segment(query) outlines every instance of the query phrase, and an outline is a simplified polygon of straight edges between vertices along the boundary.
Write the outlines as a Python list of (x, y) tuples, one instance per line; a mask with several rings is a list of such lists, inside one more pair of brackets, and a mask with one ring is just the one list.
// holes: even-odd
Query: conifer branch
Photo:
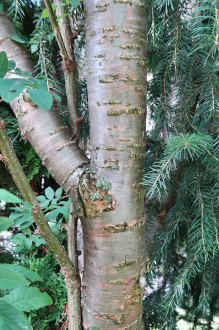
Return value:
[(174, 290), (174, 291), (170, 298), (168, 305), (168, 309), (170, 309), (173, 303), (173, 302), (179, 291), (180, 290), (181, 290), (183, 285), (186, 278), (189, 274), (189, 272), (194, 272), (193, 267), (194, 264), (198, 256), (199, 250), (201, 249), (198, 249), (196, 253), (191, 261), (192, 262), (187, 262), (186, 264), (189, 263), (187, 267), (185, 265), (185, 269), (179, 277), (178, 282), (175, 287)]
[(216, 31), (215, 42), (215, 46), (218, 47), (219, 45), (219, 22), (218, 15), (219, 17), (218, 12), (217, 4), (213, 7), (215, 8), (215, 12), (216, 26)]
[(197, 179), (197, 183), (199, 195), (200, 204), (201, 208), (201, 232), (203, 248), (206, 255), (207, 255), (206, 245), (205, 241), (204, 232), (204, 206), (203, 199), (200, 186), (200, 182), (199, 175), (198, 166), (196, 163)]
[(216, 241), (219, 249), (219, 240), (217, 226), (216, 220), (213, 207), (212, 208), (212, 215), (215, 226), (214, 229), (215, 227), (215, 231)]
[(215, 107), (215, 98), (214, 93), (215, 95), (214, 90), (214, 86), (211, 75), (209, 72), (209, 71), (207, 67), (203, 62), (202, 60), (199, 60), (200, 64), (201, 63), (205, 70), (209, 78), (210, 82), (211, 89), (212, 101), (212, 106), (214, 114), (216, 112)]
[[(182, 118), (182, 107), (184, 99), (184, 97), (187, 85), (187, 79), (184, 86), (184, 87), (182, 91), (180, 105), (180, 118)], [(196, 60), (197, 54), (196, 52), (192, 63), (189, 69), (188, 75), (191, 74), (193, 66), (194, 66)]]

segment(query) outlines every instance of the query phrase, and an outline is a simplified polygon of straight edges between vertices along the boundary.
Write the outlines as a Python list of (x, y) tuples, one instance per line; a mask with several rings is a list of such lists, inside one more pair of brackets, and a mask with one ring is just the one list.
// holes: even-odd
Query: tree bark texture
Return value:
[(90, 329), (94, 326), (104, 329), (142, 329), (142, 305), (144, 289), (140, 287), (139, 280), (145, 269), (145, 258), (143, 200), (144, 194), (140, 184), (144, 169), (145, 145), (144, 137), (146, 112), (146, 69), (145, 65), (146, 59), (146, 17), (144, 3), (140, 1), (118, 0), (107, 2), (96, 0), (85, 0), (87, 77), (88, 89), (88, 101), (90, 113), (91, 159), (91, 166), (96, 172), (96, 176), (111, 184), (111, 193), (115, 201), (114, 210), (103, 213), (99, 216), (83, 221), (85, 260), (84, 280), (86, 284), (83, 307), (83, 322), (85, 329)]
[[(29, 141), (51, 174), (69, 195), (73, 200), (77, 200), (76, 194), (79, 177), (83, 170), (84, 165), (88, 164), (88, 160), (84, 153), (76, 145), (74, 141), (71, 141), (72, 132), (64, 124), (59, 114), (55, 109), (55, 105), (51, 110), (46, 111), (33, 104), (25, 91), (17, 98), (11, 102), (11, 106), (14, 113), (18, 120), (23, 137)], [(28, 52), (19, 44), (10, 39), (10, 35), (14, 35), (16, 33), (10, 21), (4, 15), (0, 13), (0, 51), (5, 51), (9, 59), (14, 60), (19, 68), (24, 71), (29, 71), (34, 72), (34, 64)]]
[[(83, 190), (83, 179), (81, 183), (81, 191), (88, 217), (82, 221), (84, 236), (85, 260), (84, 281), (86, 285), (83, 300), (83, 309), (84, 329), (91, 329), (94, 325), (101, 329), (142, 329), (142, 305), (144, 289), (140, 287), (139, 279), (144, 274), (145, 268), (144, 224), (143, 205), (144, 192), (140, 184), (144, 168), (145, 146), (144, 138), (146, 111), (146, 77), (145, 56), (146, 18), (144, 2), (133, 0), (118, 0), (107, 2), (85, 0), (87, 44), (86, 45), (88, 90), (91, 132), (91, 166), (95, 171), (96, 180), (91, 182), (96, 188), (95, 194), (90, 195), (88, 190)], [(45, 165), (56, 180), (68, 193), (74, 199), (78, 181), (88, 161), (82, 151), (70, 140), (71, 132), (64, 126), (55, 110), (45, 111), (33, 105), (27, 95), (24, 93), (10, 104), (19, 122), (22, 133), (31, 143)], [(33, 64), (24, 49), (9, 38), (9, 34), (15, 34), (10, 22), (0, 14), (0, 51), (6, 51), (9, 58), (15, 60), (18, 66), (23, 70), (33, 71)], [(101, 193), (105, 188), (106, 194)]]

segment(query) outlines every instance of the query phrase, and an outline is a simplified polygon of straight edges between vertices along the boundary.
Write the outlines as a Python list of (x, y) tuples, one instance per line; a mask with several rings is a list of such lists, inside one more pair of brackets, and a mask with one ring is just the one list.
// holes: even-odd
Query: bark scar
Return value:
[(101, 213), (114, 210), (115, 202), (113, 197), (110, 192), (111, 184), (107, 183), (104, 179), (100, 177), (96, 177), (94, 172), (88, 168), (81, 177), (79, 185), (79, 191), (84, 207), (87, 218), (91, 219), (92, 218), (98, 217)]

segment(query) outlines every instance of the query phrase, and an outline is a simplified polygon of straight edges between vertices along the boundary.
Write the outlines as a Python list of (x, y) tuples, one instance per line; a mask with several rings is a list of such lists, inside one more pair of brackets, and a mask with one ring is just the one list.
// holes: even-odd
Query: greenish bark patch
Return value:
[(103, 32), (114, 31), (115, 31), (116, 27), (114, 26), (107, 28), (103, 28)]
[(69, 141), (67, 142), (55, 150), (59, 151), (63, 149), (63, 148), (72, 144), (76, 144), (75, 143), (74, 141)]
[(118, 79), (118, 74), (111, 74), (107, 76), (106, 77), (99, 80), (100, 83), (111, 83)]
[(130, 108), (126, 109), (116, 110), (108, 110), (108, 116), (118, 116), (123, 114), (132, 115), (137, 115), (144, 114), (146, 113), (146, 109)]
[(130, 0), (114, 0), (115, 3), (121, 3), (128, 4), (132, 5), (132, 1)]
[(107, 11), (107, 8), (106, 7), (102, 7), (97, 9), (93, 12), (96, 13), (103, 12)]
[(135, 220), (128, 222), (130, 223), (125, 222), (121, 224), (113, 225), (104, 226), (100, 228), (101, 230), (112, 233), (119, 233), (124, 232), (135, 229), (142, 227), (144, 225), (145, 221), (144, 219), (135, 219)]
[(115, 201), (112, 196), (110, 192), (111, 184), (110, 184), (100, 177), (95, 177), (94, 171), (90, 171), (89, 169), (85, 171), (80, 180), (79, 187), (80, 196), (82, 200), (87, 218), (91, 219), (100, 216), (101, 213), (108, 211), (114, 210)]
[(61, 130), (65, 130), (69, 127), (66, 126), (62, 126), (58, 128), (51, 131), (50, 134), (51, 135), (52, 135), (61, 131)]
[(127, 267), (133, 265), (137, 263), (137, 260), (131, 260), (133, 261), (129, 261), (122, 263), (120, 263), (116, 265), (114, 265), (114, 269), (115, 268), (118, 270), (122, 270)]

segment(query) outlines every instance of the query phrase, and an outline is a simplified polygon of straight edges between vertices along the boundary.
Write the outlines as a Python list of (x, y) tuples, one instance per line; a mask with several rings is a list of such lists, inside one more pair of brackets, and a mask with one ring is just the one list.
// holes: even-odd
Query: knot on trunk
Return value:
[(86, 170), (80, 179), (79, 188), (79, 192), (84, 205), (84, 207), (87, 218), (91, 219), (92, 218), (98, 217), (101, 213), (114, 210), (115, 201), (112, 196), (110, 192), (111, 184), (106, 182), (102, 177), (96, 177), (95, 172), (87, 168)]

